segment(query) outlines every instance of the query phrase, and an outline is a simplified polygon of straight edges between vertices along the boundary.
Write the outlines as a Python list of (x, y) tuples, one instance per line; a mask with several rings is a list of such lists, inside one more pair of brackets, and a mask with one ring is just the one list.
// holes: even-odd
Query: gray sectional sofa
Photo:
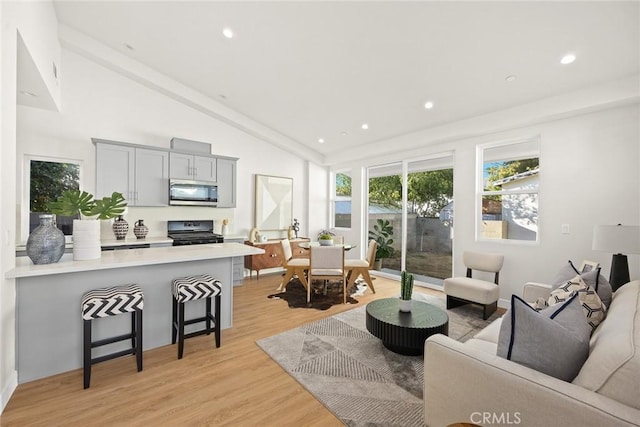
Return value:
[[(569, 383), (496, 355), (502, 318), (496, 320), (469, 341), (461, 343), (443, 335), (434, 335), (425, 342), (424, 367), (424, 384), (425, 422), (427, 426), (440, 427), (456, 423), (471, 423), (484, 426), (494, 425), (553, 426), (640, 426), (640, 279), (626, 284), (615, 292), (605, 319), (592, 334), (589, 343), (589, 355), (577, 376)], [(552, 288), (546, 285), (530, 283), (525, 286), (523, 298), (527, 301), (534, 301), (539, 297), (547, 298)]]

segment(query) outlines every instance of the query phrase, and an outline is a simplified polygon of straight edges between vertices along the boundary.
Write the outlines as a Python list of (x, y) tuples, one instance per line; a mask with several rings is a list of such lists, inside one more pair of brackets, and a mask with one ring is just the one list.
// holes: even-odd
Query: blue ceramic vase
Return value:
[(26, 251), (28, 256), (34, 264), (46, 264), (55, 263), (59, 261), (63, 254), (65, 249), (65, 238), (63, 232), (53, 224), (53, 215), (49, 214), (44, 214), (39, 216), (40, 221), (40, 225), (29, 235), (26, 246)]

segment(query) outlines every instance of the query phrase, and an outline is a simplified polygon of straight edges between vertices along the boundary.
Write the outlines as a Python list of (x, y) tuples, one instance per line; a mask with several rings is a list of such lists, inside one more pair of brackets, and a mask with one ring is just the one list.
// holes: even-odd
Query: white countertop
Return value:
[(241, 239), (244, 240), (248, 240), (248, 238), (246, 234), (226, 234), (228, 235), (223, 235), (224, 239), (227, 240), (237, 240)]
[(73, 254), (65, 254), (58, 263), (39, 265), (34, 265), (28, 257), (16, 257), (16, 267), (5, 273), (5, 278), (17, 278), (100, 270), (118, 268), (171, 263), (241, 256), (265, 253), (262, 249), (238, 243), (220, 243), (215, 244), (161, 247), (112, 251), (102, 252), (100, 259), (81, 261), (73, 261)]
[[(151, 244), (149, 245), (159, 244), (172, 243), (173, 239), (166, 237), (147, 237), (143, 239), (138, 239), (134, 236), (135, 237), (128, 237), (123, 240), (118, 240), (114, 238), (101, 238), (101, 247), (113, 247), (136, 244)], [(16, 251), (26, 251), (26, 242), (25, 244), (16, 245)], [(73, 245), (70, 241), (65, 244), (65, 248), (69, 249), (73, 247)]]
[(173, 239), (166, 237), (147, 237), (143, 239), (138, 239), (135, 237), (128, 237), (123, 240), (118, 240), (114, 238), (110, 239), (101, 238), (101, 247), (113, 247), (126, 245), (141, 244), (156, 244), (173, 243)]

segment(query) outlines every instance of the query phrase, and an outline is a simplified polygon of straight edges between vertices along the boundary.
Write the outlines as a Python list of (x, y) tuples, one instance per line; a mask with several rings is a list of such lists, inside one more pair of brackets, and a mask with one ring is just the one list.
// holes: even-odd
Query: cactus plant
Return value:
[(400, 299), (405, 300), (411, 300), (412, 293), (413, 289), (414, 278), (413, 274), (402, 271), (401, 276), (401, 292)]

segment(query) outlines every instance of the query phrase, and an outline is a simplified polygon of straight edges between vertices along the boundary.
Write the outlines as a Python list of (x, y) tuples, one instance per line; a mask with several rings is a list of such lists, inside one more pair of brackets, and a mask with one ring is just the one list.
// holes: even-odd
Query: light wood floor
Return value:
[[(359, 304), (334, 306), (325, 311), (304, 308), (290, 309), (285, 300), (268, 300), (267, 295), (274, 293), (281, 277), (278, 273), (245, 280), (243, 286), (234, 288), (234, 326), (222, 332), (222, 346), (216, 350), (213, 335), (186, 339), (184, 359), (177, 360), (177, 346), (166, 346), (144, 352), (144, 370), (138, 374), (133, 357), (125, 357), (94, 365), (90, 389), (84, 390), (82, 384), (82, 371), (78, 370), (19, 385), (0, 418), (2, 426), (144, 425), (149, 426), (167, 425), (300, 426), (340, 426), (341, 422), (256, 345), (255, 341), (313, 321), (364, 305), (375, 299), (399, 294), (399, 282), (379, 278), (375, 279), (376, 295), (369, 292), (358, 298)], [(415, 292), (442, 295), (436, 291), (416, 287)]]

